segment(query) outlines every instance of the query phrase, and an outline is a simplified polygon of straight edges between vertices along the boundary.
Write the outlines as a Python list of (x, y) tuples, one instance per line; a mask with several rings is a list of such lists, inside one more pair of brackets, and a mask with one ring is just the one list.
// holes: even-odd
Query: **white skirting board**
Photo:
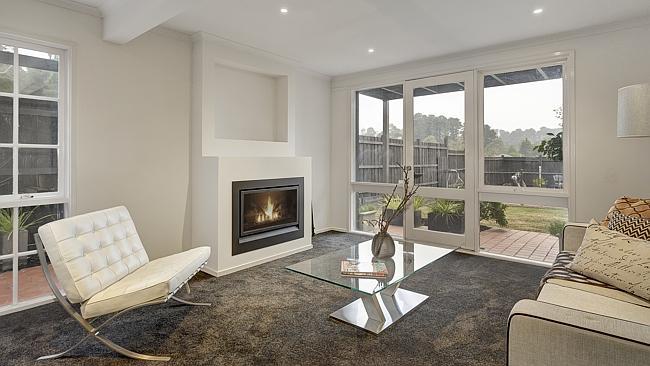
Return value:
[(315, 229), (315, 234), (321, 234), (330, 231), (334, 231), (343, 233), (347, 233), (348, 231), (347, 229), (334, 227), (327, 227), (325, 228)]
[(297, 253), (312, 249), (314, 247), (311, 245), (306, 245), (306, 246), (294, 249), (284, 252), (276, 254), (272, 256), (256, 260), (228, 268), (220, 270), (216, 270), (211, 268), (207, 265), (203, 267), (202, 271), (210, 275), (217, 277), (223, 276), (232, 273), (245, 269), (258, 265), (265, 263), (287, 256)]

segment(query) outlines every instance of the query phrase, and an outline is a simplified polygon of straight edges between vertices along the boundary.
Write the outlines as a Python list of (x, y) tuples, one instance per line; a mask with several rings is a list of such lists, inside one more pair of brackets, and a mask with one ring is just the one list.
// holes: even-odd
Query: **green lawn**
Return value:
[[(509, 205), (505, 211), (508, 222), (507, 228), (526, 231), (541, 232), (548, 233), (550, 224), (555, 221), (567, 222), (567, 210), (560, 208), (534, 207), (529, 207), (518, 205)], [(486, 226), (497, 227), (498, 225), (492, 221), (482, 220), (481, 224)]]

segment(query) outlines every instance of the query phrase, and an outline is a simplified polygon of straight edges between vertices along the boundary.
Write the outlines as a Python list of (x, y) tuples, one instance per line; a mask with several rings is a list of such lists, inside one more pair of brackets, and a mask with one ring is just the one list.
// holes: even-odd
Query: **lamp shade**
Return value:
[(623, 87), (618, 90), (618, 99), (617, 132), (617, 137), (650, 137), (650, 82), (643, 84), (639, 84)]

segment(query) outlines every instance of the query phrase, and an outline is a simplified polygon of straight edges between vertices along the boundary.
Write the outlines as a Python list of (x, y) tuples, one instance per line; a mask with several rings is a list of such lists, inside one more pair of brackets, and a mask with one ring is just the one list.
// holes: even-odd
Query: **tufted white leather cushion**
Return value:
[(70, 301), (76, 303), (85, 301), (149, 262), (149, 259), (142, 244), (128, 210), (122, 206), (59, 220), (39, 227), (39, 234), (52, 263), (54, 270)]
[(84, 318), (90, 318), (118, 311), (128, 307), (159, 299), (164, 299), (182, 285), (200, 269), (210, 256), (210, 247), (199, 247), (183, 252), (153, 260), (114, 284), (96, 294), (81, 305), (81, 313)]

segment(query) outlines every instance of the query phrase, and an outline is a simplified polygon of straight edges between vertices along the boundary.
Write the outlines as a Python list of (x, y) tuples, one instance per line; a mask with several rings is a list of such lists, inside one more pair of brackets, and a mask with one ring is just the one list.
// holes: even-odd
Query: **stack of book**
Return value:
[(341, 261), (341, 275), (349, 277), (370, 278), (386, 278), (388, 275), (388, 271), (385, 263), (379, 262), (363, 262), (351, 259)]

